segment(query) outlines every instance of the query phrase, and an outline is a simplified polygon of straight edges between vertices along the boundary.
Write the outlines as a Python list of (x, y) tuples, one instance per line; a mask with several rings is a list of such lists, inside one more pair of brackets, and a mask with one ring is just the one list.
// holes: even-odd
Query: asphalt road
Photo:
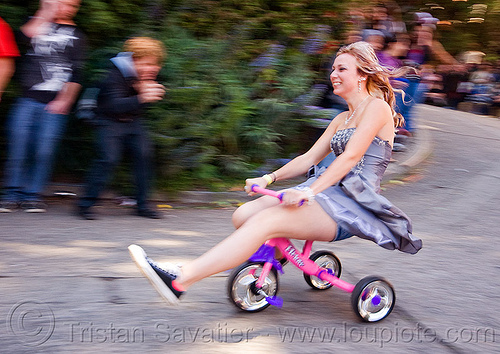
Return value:
[(63, 199), (51, 202), (48, 214), (31, 215), (20, 212), (0, 215), (0, 319), (0, 352), (11, 353), (136, 352), (203, 353), (263, 352), (284, 353), (298, 352), (421, 353), (491, 353), (499, 350), (500, 322), (498, 318), (500, 241), (497, 235), (500, 197), (500, 119), (420, 105), (418, 109), (418, 124), (429, 133), (433, 142), (433, 154), (407, 178), (385, 182), (383, 194), (407, 213), (414, 221), (414, 233), (423, 239), (424, 247), (416, 256), (385, 250), (368, 241), (354, 238), (332, 244), (316, 243), (314, 248), (334, 251), (342, 261), (344, 280), (354, 283), (368, 275), (379, 275), (388, 279), (396, 289), (397, 303), (393, 313), (381, 323), (365, 324), (358, 321), (350, 307), (350, 295), (338, 289), (312, 291), (298, 270), (288, 265), (280, 281), (280, 295), (285, 301), (282, 309), (272, 308), (252, 315), (238, 311), (226, 298), (226, 273), (202, 281), (191, 288), (178, 308), (167, 307), (135, 267), (127, 252), (129, 243), (139, 243), (158, 261), (182, 262), (195, 257), (231, 233), (230, 215), (235, 208), (219, 209), (182, 207), (164, 210), (164, 220), (149, 220), (131, 216), (129, 210), (109, 204), (99, 209), (100, 220), (86, 221), (73, 217), (73, 202)]

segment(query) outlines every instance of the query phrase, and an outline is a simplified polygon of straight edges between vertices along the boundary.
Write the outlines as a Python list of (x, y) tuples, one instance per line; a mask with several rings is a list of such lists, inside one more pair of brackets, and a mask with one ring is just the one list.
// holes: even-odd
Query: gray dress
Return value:
[[(340, 227), (352, 234), (365, 239), (371, 240), (386, 249), (397, 249), (403, 252), (414, 254), (419, 251), (422, 246), (422, 241), (411, 234), (412, 230), (411, 220), (399, 209), (388, 200), (379, 194), (381, 180), (390, 160), (392, 150), (389, 143), (375, 136), (365, 154), (357, 164), (344, 178), (334, 185), (317, 194), (316, 200), (320, 205)], [(355, 127), (339, 131), (332, 137), (331, 148), (337, 157), (343, 152), (347, 143), (354, 132)], [(306, 181), (295, 188), (302, 189), (312, 184), (327, 168), (319, 168), (315, 167), (315, 173)]]

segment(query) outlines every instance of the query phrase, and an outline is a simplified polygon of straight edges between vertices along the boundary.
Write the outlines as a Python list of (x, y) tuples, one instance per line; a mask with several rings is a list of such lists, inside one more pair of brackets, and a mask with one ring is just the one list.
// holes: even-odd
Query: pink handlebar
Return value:
[(283, 194), (285, 193), (280, 193), (275, 191), (260, 187), (256, 184), (253, 184), (251, 188), (253, 192), (258, 193), (265, 195), (267, 195), (278, 198), (280, 201), (281, 202), (283, 198)]

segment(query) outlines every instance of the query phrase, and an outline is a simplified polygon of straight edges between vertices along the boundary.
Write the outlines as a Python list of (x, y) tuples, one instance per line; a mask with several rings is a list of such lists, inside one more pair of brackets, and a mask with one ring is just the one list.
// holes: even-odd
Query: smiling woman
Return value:
[[(368, 94), (381, 99), (387, 102), (391, 109), (395, 127), (402, 125), (402, 116), (396, 113), (394, 109), (395, 100), (394, 91), (389, 81), (389, 77), (394, 76), (400, 76), (406, 73), (407, 68), (396, 69), (392, 70), (385, 67), (380, 64), (371, 46), (364, 42), (360, 42), (355, 46), (348, 46), (340, 49), (337, 55), (336, 63), (343, 66), (343, 70), (356, 70), (359, 75), (357, 85), (358, 94), (362, 92), (362, 82), (366, 81), (365, 86)], [(335, 62), (331, 76), (332, 83), (337, 82), (335, 75)], [(334, 83), (334, 92), (338, 94), (336, 89)], [(350, 54), (350, 56), (345, 56), (341, 54)], [(347, 59), (348, 63), (344, 63)], [(353, 62), (352, 58), (356, 59)]]
[[(413, 236), (410, 219), (389, 201), (380, 195), (380, 182), (390, 159), (395, 126), (399, 123), (399, 117), (394, 111), (394, 94), (388, 80), (389, 72), (380, 66), (372, 47), (364, 42), (356, 42), (340, 50), (334, 62), (331, 78), (335, 93), (345, 99), (349, 106), (349, 112), (343, 112), (334, 119), (309, 151), (297, 157), (276, 171), (258, 178), (246, 179), (246, 189), (251, 196), (254, 185), (264, 187), (277, 180), (289, 179), (310, 172), (308, 180), (294, 188), (283, 190), (282, 203), (276, 198), (265, 196), (245, 204), (238, 208), (233, 215), (233, 223), (237, 230), (226, 239), (198, 258), (179, 267), (171, 264), (158, 264), (148, 257), (142, 248), (135, 244), (128, 247), (134, 261), (160, 294), (170, 303), (176, 303), (187, 287), (208, 276), (236, 267), (251, 256), (266, 241), (277, 238), (290, 238), (304, 240), (338, 241), (355, 235), (370, 240), (387, 249), (395, 249), (412, 254), (418, 252), (422, 245), (421, 240)], [(319, 169), (316, 165), (333, 150), (337, 157), (328, 168)]]

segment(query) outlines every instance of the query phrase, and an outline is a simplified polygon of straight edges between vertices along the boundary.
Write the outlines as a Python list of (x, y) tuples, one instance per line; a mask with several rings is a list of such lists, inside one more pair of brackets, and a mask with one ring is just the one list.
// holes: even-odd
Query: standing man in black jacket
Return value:
[(166, 92), (164, 86), (158, 83), (156, 79), (165, 56), (165, 50), (163, 45), (160, 41), (147, 37), (135, 37), (126, 41), (124, 45), (124, 51), (111, 59), (113, 65), (101, 86), (98, 101), (97, 113), (100, 118), (100, 123), (98, 129), (98, 149), (99, 157), (94, 163), (89, 175), (84, 194), (78, 204), (78, 212), (81, 217), (88, 220), (92, 220), (96, 217), (90, 209), (97, 201), (100, 194), (106, 186), (113, 170), (120, 160), (123, 147), (127, 146), (131, 151), (134, 162), (133, 168), (137, 193), (137, 215), (155, 219), (161, 218), (158, 212), (148, 207), (147, 200), (150, 177), (152, 148), (142, 121), (145, 109), (148, 104), (161, 100)]

